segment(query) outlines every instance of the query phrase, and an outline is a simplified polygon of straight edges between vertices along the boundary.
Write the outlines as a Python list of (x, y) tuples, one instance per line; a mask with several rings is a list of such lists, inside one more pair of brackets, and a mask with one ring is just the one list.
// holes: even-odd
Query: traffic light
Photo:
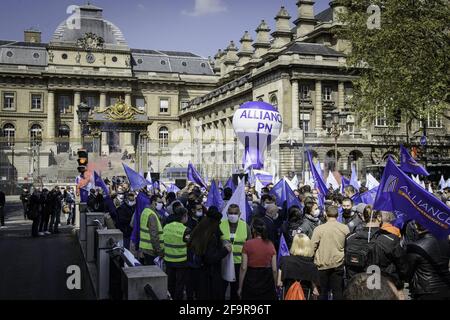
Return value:
[(77, 155), (78, 153), (78, 160), (77, 158), (78, 165), (77, 169), (79, 173), (83, 173), (87, 170), (88, 160), (88, 152), (85, 150), (87, 149), (78, 149)]

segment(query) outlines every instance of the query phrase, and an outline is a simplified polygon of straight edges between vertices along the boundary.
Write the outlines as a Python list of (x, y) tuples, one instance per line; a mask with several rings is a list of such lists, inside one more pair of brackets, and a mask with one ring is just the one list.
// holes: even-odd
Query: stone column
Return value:
[(77, 148), (82, 146), (81, 145), (81, 134), (79, 121), (77, 111), (78, 107), (81, 102), (81, 96), (80, 92), (75, 92), (74, 95), (73, 116), (73, 125), (72, 136), (73, 146), (72, 148), (75, 152)]
[(338, 108), (339, 110), (343, 110), (345, 106), (345, 86), (343, 81), (339, 81), (338, 84)]
[[(106, 132), (102, 132), (101, 135), (102, 135), (101, 142), (101, 148), (102, 154), (110, 155), (109, 154), (108, 135), (108, 133)], [(104, 110), (106, 107), (106, 92), (101, 92), (100, 95), (99, 106), (100, 110)]]
[(317, 131), (321, 131), (322, 129), (322, 116), (323, 118), (322, 111), (322, 85), (321, 80), (316, 80), (315, 87), (315, 130)]
[(55, 138), (55, 109), (54, 98), (54, 94), (53, 90), (48, 92), (47, 113), (47, 139), (51, 139)]
[(292, 113), (292, 129), (299, 129), (299, 89), (298, 80), (294, 80), (292, 83)]
[[(124, 149), (128, 151), (129, 154), (135, 154), (134, 145), (133, 147), (132, 140), (132, 133), (128, 132), (124, 132), (122, 133), (121, 134), (121, 144), (124, 148)], [(131, 107), (131, 95), (130, 93), (126, 93), (125, 96), (125, 101), (124, 101), (126, 105), (130, 105)]]

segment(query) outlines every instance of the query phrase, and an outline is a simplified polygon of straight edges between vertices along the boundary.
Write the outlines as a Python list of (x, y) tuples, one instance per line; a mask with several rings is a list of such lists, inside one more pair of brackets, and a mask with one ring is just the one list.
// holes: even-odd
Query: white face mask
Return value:
[(273, 215), (273, 220), (277, 220), (279, 216), (278, 212), (274, 217)]
[(202, 217), (203, 215), (203, 211), (196, 211), (195, 215), (197, 216), (195, 217)]
[(203, 203), (206, 203), (207, 201), (207, 197), (204, 197), (203, 199)]
[(128, 202), (128, 206), (130, 206), (130, 207), (135, 205), (137, 203), (134, 201), (128, 201), (127, 204)]
[(161, 203), (157, 203), (156, 206), (156, 208), (158, 211), (162, 209), (163, 208), (163, 204)]
[(233, 223), (237, 223), (239, 219), (239, 215), (228, 215), (228, 218), (229, 222)]
[(317, 218), (320, 214), (320, 208), (319, 210), (318, 208), (314, 210), (312, 214), (312, 216)]

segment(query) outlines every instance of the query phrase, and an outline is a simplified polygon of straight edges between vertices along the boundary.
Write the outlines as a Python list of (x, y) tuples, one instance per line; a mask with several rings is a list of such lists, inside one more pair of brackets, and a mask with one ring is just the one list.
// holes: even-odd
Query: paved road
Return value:
[[(94, 293), (78, 242), (70, 227), (62, 226), (61, 233), (38, 238), (31, 238), (31, 221), (24, 221), (21, 204), (17, 202), (6, 204), (6, 228), (0, 229), (0, 300), (5, 299), (15, 300), (20, 299), (39, 299), (78, 300), (95, 299)], [(69, 290), (66, 283), (69, 276), (66, 272), (69, 265), (78, 265), (81, 270), (81, 290)]]

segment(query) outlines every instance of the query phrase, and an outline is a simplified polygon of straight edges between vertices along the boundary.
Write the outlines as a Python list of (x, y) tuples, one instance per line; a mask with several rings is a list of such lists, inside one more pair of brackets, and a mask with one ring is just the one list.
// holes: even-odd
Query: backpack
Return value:
[(382, 250), (376, 239), (380, 233), (379, 230), (371, 235), (370, 241), (368, 241), (367, 233), (361, 232), (357, 232), (351, 240), (352, 241), (347, 241), (346, 247), (345, 258), (345, 266), (355, 272), (365, 272), (367, 268), (371, 265), (379, 265), (380, 259), (380, 250)]
[(290, 287), (286, 294), (284, 298), (284, 300), (306, 300), (305, 297), (303, 289), (299, 281), (295, 281)]

